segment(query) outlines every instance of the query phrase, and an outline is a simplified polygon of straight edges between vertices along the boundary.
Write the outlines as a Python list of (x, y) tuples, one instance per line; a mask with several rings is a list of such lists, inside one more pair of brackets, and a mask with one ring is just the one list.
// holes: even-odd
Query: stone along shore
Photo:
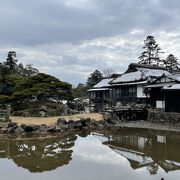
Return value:
[(56, 121), (58, 122), (54, 125), (48, 125), (44, 124), (38, 125), (31, 125), (23, 124), (19, 125), (15, 122), (1, 122), (0, 125), (0, 133), (4, 134), (8, 134), (8, 133), (12, 134), (33, 133), (58, 133), (70, 130), (80, 130), (84, 129), (87, 130), (102, 129), (102, 128), (111, 126), (110, 124), (105, 121), (101, 120), (102, 121), (98, 121), (88, 118), (83, 118), (79, 120), (76, 121), (72, 120), (67, 121), (63, 118), (60, 118)]

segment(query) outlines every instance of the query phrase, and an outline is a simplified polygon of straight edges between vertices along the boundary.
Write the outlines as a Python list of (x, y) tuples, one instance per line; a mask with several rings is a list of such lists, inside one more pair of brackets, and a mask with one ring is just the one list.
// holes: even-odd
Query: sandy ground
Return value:
[[(65, 118), (65, 120), (72, 120), (76, 121), (80, 119), (81, 118), (89, 118), (93, 119), (97, 121), (103, 120), (103, 115), (99, 113), (89, 113), (85, 114), (80, 114), (68, 116), (64, 116), (46, 117), (25, 117), (13, 116), (11, 117), (12, 121), (18, 123), (18, 125), (25, 124), (31, 125), (29, 124), (38, 125), (44, 124), (49, 125), (54, 125), (57, 121), (57, 119), (61, 117)], [(118, 125), (116, 126), (123, 127), (140, 128), (147, 129), (162, 130), (169, 131), (173, 131), (180, 132), (180, 127), (177, 127), (176, 125), (160, 124), (151, 123), (146, 121), (134, 121), (125, 123), (124, 122), (118, 123)]]
[(63, 116), (47, 117), (23, 117), (15, 116), (11, 116), (12, 121), (17, 123), (18, 125), (25, 124), (42, 125), (40, 124), (53, 125), (57, 122), (57, 119), (61, 117), (65, 118), (65, 120), (74, 120), (76, 121), (80, 119), (81, 118), (89, 118), (93, 119), (97, 121), (103, 120), (103, 115), (99, 113), (88, 113), (86, 114), (80, 114), (68, 116)]

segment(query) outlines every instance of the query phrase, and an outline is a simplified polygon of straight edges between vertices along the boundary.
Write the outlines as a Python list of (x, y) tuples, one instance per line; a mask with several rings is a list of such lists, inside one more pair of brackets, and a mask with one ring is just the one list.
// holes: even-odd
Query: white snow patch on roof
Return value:
[(114, 79), (112, 78), (106, 78), (108, 79), (103, 79), (97, 84), (92, 88), (97, 88), (106, 87), (110, 85), (109, 83)]
[(166, 76), (176, 81), (180, 81), (180, 75), (168, 75)]
[(138, 81), (138, 80), (143, 78), (141, 78), (141, 73), (139, 71), (135, 71), (137, 72), (126, 73), (119, 77), (114, 80), (113, 79), (113, 83), (123, 82)]
[(159, 69), (154, 69), (142, 68), (138, 68), (138, 71), (127, 73), (126, 73), (119, 77), (114, 80), (113, 79), (113, 83), (126, 82), (136, 81), (148, 79), (146, 78), (150, 77), (159, 77), (163, 75), (164, 74), (170, 75), (170, 73), (168, 71)]
[(152, 76), (159, 77), (163, 75), (164, 74), (170, 75), (170, 73), (166, 70), (158, 69), (154, 69), (142, 68), (138, 68), (140, 72), (143, 72), (141, 73), (145, 75), (143, 76), (149, 77), (147, 76)]

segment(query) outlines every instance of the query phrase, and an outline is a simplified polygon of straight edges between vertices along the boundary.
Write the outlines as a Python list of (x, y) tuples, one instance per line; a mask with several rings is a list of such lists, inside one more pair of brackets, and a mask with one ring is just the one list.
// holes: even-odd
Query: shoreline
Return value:
[[(180, 124), (160, 123), (140, 120), (142, 121), (117, 122), (119, 120), (115, 120), (107, 122), (104, 118), (102, 114), (98, 113), (88, 113), (86, 114), (79, 114), (67, 116), (44, 117), (30, 117), (12, 116), (11, 118), (12, 120), (10, 126), (11, 127), (13, 122), (15, 127), (15, 129), (18, 125), (20, 127), (18, 132), (21, 133), (22, 128), (28, 128), (32, 129), (38, 133), (41, 133), (42, 130), (39, 131), (39, 129), (43, 129), (43, 131), (48, 130), (46, 131), (52, 132), (56, 131), (58, 132), (67, 131), (65, 130), (79, 129), (83, 128), (82, 125), (85, 120), (87, 124), (87, 125), (86, 129), (97, 128), (100, 127), (100, 129), (105, 128), (130, 128), (158, 130), (160, 131), (175, 132), (180, 133)], [(63, 121), (59, 121), (59, 125), (58, 123), (58, 119), (60, 119)], [(89, 124), (91, 124), (91, 128), (89, 126)], [(4, 129), (5, 132), (8, 129)], [(3, 128), (1, 128), (2, 132)], [(11, 128), (10, 130), (11, 133)]]
[(168, 124), (162, 124), (154, 123), (146, 121), (132, 121), (134, 122), (130, 121), (132, 122), (119, 122), (114, 126), (119, 127), (133, 128), (146, 129), (150, 129), (154, 130), (167, 131), (179, 132), (180, 134), (180, 125), (178, 128), (176, 125)]

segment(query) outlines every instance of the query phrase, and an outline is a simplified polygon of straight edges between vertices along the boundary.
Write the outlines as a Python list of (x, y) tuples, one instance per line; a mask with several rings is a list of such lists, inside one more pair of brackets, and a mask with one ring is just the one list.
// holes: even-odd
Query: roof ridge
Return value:
[(131, 67), (132, 66), (145, 68), (154, 69), (160, 69), (167, 70), (167, 68), (160, 66), (153, 65), (149, 65), (134, 63), (132, 63), (128, 66)]

